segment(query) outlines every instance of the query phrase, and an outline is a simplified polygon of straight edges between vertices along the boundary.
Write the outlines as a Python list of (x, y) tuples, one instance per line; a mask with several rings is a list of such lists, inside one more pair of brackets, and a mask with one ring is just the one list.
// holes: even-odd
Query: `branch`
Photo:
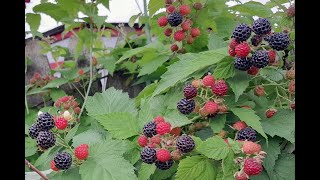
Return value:
[(47, 177), (40, 171), (27, 160), (25, 158), (25, 163), (28, 167), (39, 175), (45, 180), (49, 180), (49, 178)]

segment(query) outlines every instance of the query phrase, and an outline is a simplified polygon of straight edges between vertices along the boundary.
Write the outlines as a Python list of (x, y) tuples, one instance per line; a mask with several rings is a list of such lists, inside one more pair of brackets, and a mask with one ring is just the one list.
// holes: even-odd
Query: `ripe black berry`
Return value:
[(195, 145), (194, 141), (190, 136), (186, 135), (180, 135), (182, 136), (178, 137), (176, 142), (177, 148), (178, 149), (182, 152), (185, 153), (191, 152), (194, 149)]
[(65, 152), (63, 152), (56, 154), (56, 156), (54, 157), (54, 161), (55, 165), (58, 169), (60, 169), (64, 170), (69, 169), (72, 163), (72, 157), (69, 153)]
[(258, 18), (258, 19), (254, 21), (252, 28), (252, 29), (255, 33), (255, 34), (259, 35), (263, 35), (267, 34), (271, 32), (271, 28), (272, 28), (270, 23), (268, 19), (262, 18)]
[(44, 112), (46, 113), (43, 113), (38, 116), (37, 123), (38, 123), (40, 128), (43, 130), (49, 130), (53, 128), (54, 126), (54, 120), (52, 114), (51, 116), (48, 112)]
[(144, 125), (143, 130), (143, 134), (148, 137), (151, 137), (157, 134), (156, 131), (156, 123), (153, 121), (152, 121), (148, 122), (148, 123)]
[(197, 90), (194, 86), (190, 85), (188, 85), (184, 88), (183, 93), (184, 91), (184, 96), (188, 99), (190, 99), (196, 96), (197, 94)]
[(40, 148), (44, 150), (49, 148), (55, 145), (56, 140), (54, 134), (52, 132), (48, 131), (40, 131), (38, 135), (36, 141), (37, 139), (37, 144)]
[(251, 35), (251, 31), (252, 31), (250, 27), (248, 25), (244, 24), (240, 24), (238, 25), (237, 25), (233, 32), (232, 38), (234, 38), (239, 42), (246, 41)]
[(235, 58), (234, 65), (236, 69), (243, 71), (248, 71), (246, 70), (250, 69), (251, 65), (252, 65), (251, 58), (245, 57), (247, 58), (237, 58), (239, 57)]
[(172, 167), (172, 166), (174, 162), (172, 159), (169, 159), (169, 160), (165, 162), (161, 162), (157, 160), (155, 161), (155, 165), (158, 169), (162, 170), (166, 170)]
[(252, 36), (251, 40), (251, 44), (254, 46), (258, 46), (262, 41), (262, 37), (258, 35), (253, 35), (255, 36)]
[(41, 130), (41, 129), (38, 124), (39, 123), (33, 123), (29, 129), (28, 132), (30, 137), (33, 139), (37, 138), (38, 135)]
[(248, 140), (254, 142), (256, 141), (256, 131), (253, 129), (249, 127), (247, 127), (243, 129), (238, 132), (237, 135), (236, 139), (238, 140), (242, 140), (243, 141)]
[(156, 159), (156, 150), (150, 147), (146, 147), (141, 151), (140, 156), (141, 160), (145, 163), (150, 164), (154, 163)]
[(259, 68), (263, 68), (267, 66), (269, 62), (269, 59), (268, 52), (264, 50), (259, 50), (255, 52), (252, 57), (252, 62), (255, 67)]
[(177, 104), (177, 109), (183, 114), (190, 114), (195, 108), (195, 101), (192, 99), (188, 99), (184, 98), (180, 100)]
[(183, 19), (182, 15), (181, 14), (177, 12), (175, 12), (171, 13), (168, 17), (168, 23), (173, 27), (175, 27), (181, 24)]
[(273, 34), (269, 37), (268, 42), (271, 48), (278, 51), (284, 50), (289, 46), (290, 40), (288, 34), (284, 33), (275, 33)]

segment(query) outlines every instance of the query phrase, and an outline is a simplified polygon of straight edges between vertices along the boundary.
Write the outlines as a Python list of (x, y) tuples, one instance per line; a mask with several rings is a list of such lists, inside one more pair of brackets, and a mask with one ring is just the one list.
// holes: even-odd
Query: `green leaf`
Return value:
[(268, 140), (267, 136), (263, 130), (261, 124), (260, 120), (261, 118), (255, 114), (255, 111), (251, 109), (245, 108), (231, 108), (230, 110), (237, 116), (238, 116), (240, 120), (244, 121), (247, 125), (252, 127), (254, 129), (264, 137)]
[(37, 149), (37, 145), (36, 140), (29, 137), (25, 137), (25, 157), (28, 157), (34, 155), (37, 151), (38, 147)]
[(39, 88), (34, 88), (30, 90), (26, 93), (27, 96), (37, 94), (49, 92), (49, 90), (47, 90)]
[(224, 128), (226, 120), (226, 116), (224, 113), (223, 115), (219, 115), (214, 118), (214, 119), (210, 121), (210, 126), (214, 133), (218, 133)]
[(99, 115), (103, 115), (115, 112), (128, 112), (133, 114), (131, 115), (135, 115), (137, 114), (137, 110), (135, 108), (134, 100), (130, 99), (128, 93), (123, 93), (122, 90), (117, 90), (113, 87), (110, 87), (105, 91), (101, 93), (97, 93), (93, 96), (89, 96), (87, 100), (86, 109), (88, 111), (88, 115), (93, 116)]
[(165, 120), (171, 124), (172, 128), (177, 127), (181, 127), (185, 125), (193, 123), (188, 119), (188, 118), (180, 113), (176, 110), (172, 111), (170, 111), (164, 115)]
[(228, 146), (222, 138), (218, 136), (213, 136), (205, 141), (197, 148), (200, 153), (208, 157), (216, 160), (220, 160), (225, 158), (228, 154), (230, 150)]
[(141, 180), (148, 180), (151, 175), (155, 172), (156, 168), (157, 167), (153, 164), (150, 164), (142, 163), (141, 167), (138, 174), (138, 179)]
[(237, 5), (231, 7), (232, 10), (241, 12), (242, 13), (247, 13), (251, 15), (252, 16), (258, 16), (264, 18), (270, 17), (273, 14), (270, 8), (268, 8), (261, 3), (252, 1), (248, 2), (243, 4)]
[(218, 79), (227, 79), (233, 77), (235, 75), (235, 71), (234, 64), (233, 65), (234, 58), (232, 57), (226, 57), (218, 63), (216, 68), (214, 69), (213, 76)]
[(29, 127), (30, 126), (35, 122), (36, 122), (37, 118), (37, 113), (39, 112), (33, 109), (29, 109), (29, 114), (25, 113), (25, 125), (26, 123)]
[(161, 65), (169, 59), (169, 56), (167, 55), (158, 55), (157, 57), (150, 62), (143, 66), (140, 71), (138, 75), (138, 77), (148, 74), (150, 74), (157, 70)]
[(211, 33), (210, 35), (209, 33), (208, 48), (210, 50), (212, 50), (220, 48), (227, 46), (227, 42), (226, 44), (223, 39), (219, 36), (213, 33)]
[(59, 98), (68, 95), (61, 89), (51, 89), (50, 94), (50, 96), (54, 102)]
[(41, 18), (40, 14), (27, 13), (26, 16), (26, 22), (29, 24), (31, 32), (34, 33), (32, 32), (37, 32), (40, 25)]
[(60, 171), (54, 174), (50, 179), (57, 180), (72, 180), (81, 179), (81, 177), (79, 173), (79, 168), (77, 167), (70, 167), (72, 168), (62, 171)]
[(128, 24), (130, 28), (131, 26), (131, 29), (134, 25), (135, 21), (139, 18), (142, 13), (140, 12), (139, 14), (131, 16)]
[[(174, 163), (172, 167), (166, 170), (161, 170), (157, 168), (155, 171), (155, 173), (151, 176), (150, 180), (165, 180), (173, 176), (177, 169), (178, 165), (177, 164), (179, 163)], [(172, 178), (171, 178), (172, 180), (174, 179)]]
[(93, 16), (93, 20), (95, 24), (96, 24), (98, 28), (102, 28), (100, 27), (106, 22), (107, 16)]
[(103, 64), (105, 69), (107, 69), (110, 74), (113, 75), (114, 71), (115, 71), (116, 65), (115, 66), (116, 61), (114, 57), (112, 56), (104, 56), (100, 57), (97, 59), (100, 64)]
[(73, 142), (72, 145), (74, 147), (76, 147), (82, 144), (87, 144), (91, 146), (92, 145), (97, 143), (101, 143), (104, 139), (104, 137), (99, 131), (91, 129), (88, 130), (77, 135), (73, 137), (72, 142)]
[(96, 1), (102, 4), (108, 9), (109, 9), (109, 0), (100, 0)]
[(72, 138), (73, 138), (77, 131), (80, 124), (76, 124), (68, 133), (65, 138), (65, 140), (68, 144), (69, 142)]
[(77, 64), (75, 61), (67, 60), (69, 61), (64, 61), (63, 66), (69, 68), (75, 68)]
[(240, 153), (241, 151), (241, 147), (242, 147), (240, 143), (240, 142), (234, 140), (230, 138), (228, 138), (228, 142), (231, 147), (232, 151), (236, 154)]
[(68, 82), (68, 80), (64, 78), (58, 78), (54, 79), (47, 84), (47, 85), (43, 87), (43, 89), (50, 88), (57, 88), (64, 84)]
[(101, 125), (112, 134), (113, 137), (119, 139), (126, 139), (135, 135), (138, 135), (139, 131), (139, 129), (138, 120), (131, 114), (127, 112), (115, 112), (113, 113), (106, 114), (102, 115), (98, 115), (94, 116), (93, 117), (98, 120)]
[(279, 154), (279, 158), (276, 162), (274, 169), (274, 175), (277, 177), (271, 177), (272, 180), (287, 179), (295, 179), (295, 156), (292, 154), (281, 154), (280, 156)]
[(154, 0), (150, 0), (148, 4), (148, 9), (150, 17), (158, 11), (159, 9), (164, 7), (165, 6), (164, 1)]
[(165, 95), (158, 95), (158, 96), (150, 98), (150, 99), (148, 103), (149, 103), (151, 113), (155, 116), (160, 115), (165, 115), (163, 114), (167, 111), (166, 104), (165, 106), (166, 102)]
[(210, 161), (210, 160), (204, 157), (200, 156), (194, 156), (190, 157), (190, 156), (180, 161), (175, 178), (177, 180), (204, 180), (215, 179), (217, 172), (216, 168)]
[(54, 19), (54, 20), (59, 21), (64, 18), (67, 17), (68, 17), (68, 12), (62, 9), (59, 5), (51, 3), (43, 3), (39, 4), (32, 8), (35, 13), (43, 13), (48, 15)]
[[(231, 33), (234, 29), (236, 25), (236, 23), (234, 19), (227, 17), (219, 16), (218, 18), (214, 19), (215, 24), (216, 22), (218, 33), (217, 31), (217, 35), (224, 38), (225, 37), (229, 37)], [(227, 50), (226, 51), (227, 53)]]
[(259, 175), (251, 176), (250, 175), (250, 180), (252, 179), (253, 180), (270, 180), (270, 178), (266, 172), (266, 171), (263, 170)]
[(250, 78), (246, 72), (239, 72), (237, 71), (235, 76), (234, 77), (227, 80), (227, 81), (229, 84), (235, 95), (235, 102), (237, 102), (239, 98), (243, 93), (249, 85), (250, 79)]
[(133, 141), (129, 143), (129, 145), (130, 143), (132, 148), (128, 149), (126, 153), (124, 154), (124, 158), (130, 162), (131, 164), (135, 164), (136, 162), (140, 160), (140, 156), (141, 148), (138, 144), (137, 141), (138, 137), (135, 137)]
[(263, 162), (264, 169), (265, 169), (270, 177), (272, 177), (274, 174), (273, 170), (274, 170), (276, 160), (277, 160), (279, 155), (281, 152), (280, 146), (281, 140), (281, 139), (277, 137), (278, 138), (270, 138), (268, 143), (268, 147), (267, 145), (264, 141), (262, 144), (262, 148), (267, 154)]
[(153, 114), (148, 102), (149, 101), (147, 101), (143, 99), (142, 99), (139, 113), (138, 117), (139, 119), (139, 124), (140, 128), (143, 128), (144, 124), (145, 124), (150, 121), (152, 121), (155, 117), (155, 115)]
[(194, 135), (198, 137), (202, 140), (206, 140), (214, 135), (214, 134), (211, 128), (207, 127), (205, 128), (204, 128), (200, 130), (195, 132)]
[(295, 112), (291, 110), (285, 109), (279, 109), (276, 114), (272, 117), (271, 118), (267, 118), (264, 116), (262, 116), (263, 120), (262, 122), (262, 126), (265, 132), (272, 137), (276, 135), (284, 138), (293, 143), (295, 142)]
[(279, 81), (283, 79), (284, 77), (281, 71), (282, 70), (271, 68), (265, 67), (267, 68), (261, 68), (260, 73), (260, 75), (262, 75), (269, 79), (270, 79), (274, 81)]
[(233, 151), (229, 151), (228, 155), (222, 160), (222, 167), (223, 173), (225, 177), (231, 176), (235, 175), (234, 174), (238, 169), (237, 165), (234, 163), (234, 159), (235, 159), (234, 153)]
[(52, 159), (53, 159), (56, 154), (57, 153), (61, 150), (61, 146), (55, 146), (51, 148), (50, 148), (38, 157), (38, 158), (34, 164), (34, 166), (38, 168), (40, 170), (45, 170), (50, 169), (50, 163)]
[(90, 156), (86, 160), (80, 167), (79, 174), (80, 172), (82, 180), (95, 180), (98, 176), (100, 179), (117, 180), (128, 180), (126, 179), (138, 180), (134, 172), (134, 168), (132, 164), (131, 164), (121, 156), (125, 153), (127, 148), (128, 148), (128, 144), (124, 141), (108, 140), (108, 141), (90, 146), (89, 151)]
[(179, 56), (180, 61), (177, 62), (169, 66), (167, 71), (161, 76), (161, 79), (158, 85), (158, 86), (153, 94), (153, 96), (157, 95), (161, 93), (187, 77), (198, 70), (202, 69), (211, 65), (217, 63), (224, 58), (227, 54), (227, 48), (219, 48), (221, 49), (217, 49), (200, 53), (190, 53), (184, 54)]
[(155, 83), (150, 84), (143, 89), (138, 95), (139, 96), (135, 97), (135, 102), (136, 106), (139, 106), (141, 102), (141, 99), (145, 99), (151, 96), (154, 91), (155, 90), (157, 86), (157, 82), (153, 82)]

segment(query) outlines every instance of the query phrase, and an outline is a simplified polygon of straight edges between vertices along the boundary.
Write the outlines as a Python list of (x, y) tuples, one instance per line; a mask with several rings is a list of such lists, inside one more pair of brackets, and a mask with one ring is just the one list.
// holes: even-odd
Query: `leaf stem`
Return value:
[(78, 92), (83, 98), (84, 100), (85, 98), (85, 97), (81, 92), (77, 87), (75, 87), (77, 86), (72, 83), (70, 83)]
[(39, 170), (34, 166), (27, 160), (25, 158), (25, 163), (29, 168), (35, 172), (45, 180), (49, 180), (49, 178), (47, 177)]

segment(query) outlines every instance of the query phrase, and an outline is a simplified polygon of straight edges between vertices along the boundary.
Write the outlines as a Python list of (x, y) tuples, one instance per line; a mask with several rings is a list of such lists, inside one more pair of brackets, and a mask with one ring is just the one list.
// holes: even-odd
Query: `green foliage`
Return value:
[(154, 0), (150, 0), (148, 4), (149, 15), (152, 16), (157, 11), (161, 8), (163, 8), (165, 5), (164, 1)]
[(79, 168), (77, 167), (73, 167), (67, 170), (61, 171), (60, 171), (56, 173), (54, 172), (50, 174), (49, 178), (56, 180), (66, 180), (81, 179), (81, 177), (79, 173)]
[(28, 13), (26, 15), (26, 20), (30, 27), (31, 32), (33, 35), (33, 37), (36, 33), (38, 36), (38, 29), (40, 25), (41, 18), (40, 14), (36, 14)]
[(250, 79), (249, 75), (245, 72), (236, 71), (236, 73), (234, 77), (227, 80), (227, 81), (229, 84), (235, 95), (235, 102), (237, 102), (239, 98), (247, 88), (249, 85)]
[(214, 136), (201, 143), (201, 144), (197, 149), (200, 153), (208, 157), (216, 160), (220, 160), (226, 158), (230, 150), (230, 149), (223, 139), (219, 136)]
[(74, 147), (76, 147), (82, 144), (85, 144), (92, 145), (96, 143), (100, 143), (105, 139), (104, 135), (99, 132), (99, 131), (91, 129), (88, 130), (77, 135), (73, 137), (72, 142), (73, 142), (72, 145)]
[(214, 120), (210, 121), (210, 126), (214, 133), (218, 133), (224, 128), (226, 120), (226, 115), (224, 114), (222, 115), (220, 115), (216, 116)]
[(217, 173), (216, 168), (210, 161), (210, 160), (204, 157), (200, 156), (194, 156), (190, 157), (190, 156), (180, 161), (177, 171), (175, 179), (178, 180), (186, 180), (184, 179), (193, 180), (200, 180), (215, 179)]
[(263, 143), (262, 146), (263, 152), (264, 150), (267, 154), (263, 162), (264, 169), (265, 169), (269, 176), (270, 177), (274, 176), (274, 167), (277, 159), (281, 152), (280, 145), (280, 138), (269, 138), (269, 142), (267, 146), (266, 143)]
[(226, 79), (231, 78), (236, 74), (235, 72), (234, 63), (233, 65), (234, 58), (230, 57), (226, 57), (218, 63), (216, 68), (214, 70), (213, 76), (217, 79)]
[(44, 85), (43, 89), (52, 88), (57, 88), (62, 85), (68, 82), (68, 80), (64, 78), (57, 78), (51, 81), (45, 86)]
[(259, 2), (250, 1), (240, 5), (236, 5), (230, 8), (233, 9), (231, 10), (237, 11), (243, 14), (243, 15), (252, 16), (257, 16), (265, 18), (270, 17), (271, 14), (273, 14), (270, 8), (268, 8), (261, 3)]
[(28, 157), (34, 155), (37, 151), (38, 148), (37, 147), (36, 141), (30, 138), (31, 137), (26, 137), (25, 140), (25, 157)]
[(148, 180), (151, 175), (155, 172), (156, 168), (157, 167), (153, 164), (149, 164), (143, 163), (141, 166), (141, 167), (138, 174), (138, 179), (141, 180)]

